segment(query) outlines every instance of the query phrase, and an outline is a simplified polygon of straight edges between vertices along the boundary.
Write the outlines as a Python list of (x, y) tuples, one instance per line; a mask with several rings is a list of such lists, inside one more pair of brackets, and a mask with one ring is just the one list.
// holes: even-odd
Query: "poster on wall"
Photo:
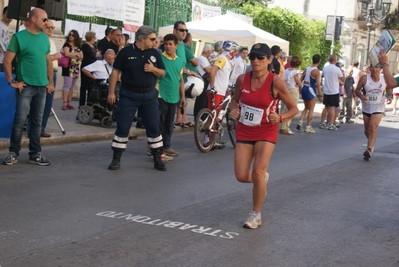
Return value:
[(125, 29), (130, 32), (135, 32), (142, 24), (143, 26), (145, 7), (145, 0), (115, 0), (111, 1), (107, 0), (87, 0), (83, 1), (79, 0), (67, 0), (67, 13), (71, 15), (90, 16), (95, 16), (109, 19), (113, 20), (122, 21)]
[(205, 5), (196, 1), (192, 1), (192, 21), (195, 21), (213, 17), (222, 15), (221, 14), (221, 7), (211, 6)]

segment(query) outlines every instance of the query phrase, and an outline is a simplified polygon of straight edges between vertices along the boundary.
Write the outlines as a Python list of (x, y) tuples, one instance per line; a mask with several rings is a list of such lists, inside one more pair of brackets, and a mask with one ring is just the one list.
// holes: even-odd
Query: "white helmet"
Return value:
[(192, 76), (188, 76), (187, 78), (187, 82), (185, 84), (185, 96), (188, 98), (193, 98), (198, 96), (203, 92), (204, 88), (204, 82), (200, 79), (196, 77)]

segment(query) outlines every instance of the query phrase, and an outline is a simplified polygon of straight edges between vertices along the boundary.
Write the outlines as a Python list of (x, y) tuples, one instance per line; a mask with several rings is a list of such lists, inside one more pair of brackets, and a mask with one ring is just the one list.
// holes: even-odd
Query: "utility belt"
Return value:
[(154, 86), (152, 86), (147, 88), (143, 88), (127, 87), (121, 87), (123, 88), (133, 92), (142, 94), (147, 93), (148, 93), (154, 89)]

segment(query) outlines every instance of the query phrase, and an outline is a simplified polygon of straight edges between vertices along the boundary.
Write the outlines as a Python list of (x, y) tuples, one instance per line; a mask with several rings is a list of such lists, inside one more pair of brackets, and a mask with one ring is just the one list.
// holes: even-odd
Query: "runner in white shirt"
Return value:
[[(371, 73), (361, 77), (356, 88), (356, 95), (361, 99), (362, 103), (362, 108), (364, 124), (364, 132), (368, 141), (367, 142), (367, 148), (363, 154), (364, 160), (368, 161), (371, 157), (373, 151), (377, 136), (377, 129), (382, 118), (383, 113), (385, 108), (386, 97), (384, 95), (384, 91), (388, 89), (383, 75), (380, 73), (381, 69), (378, 64), (377, 66), (370, 66)], [(388, 99), (388, 105), (392, 100), (391, 94)]]

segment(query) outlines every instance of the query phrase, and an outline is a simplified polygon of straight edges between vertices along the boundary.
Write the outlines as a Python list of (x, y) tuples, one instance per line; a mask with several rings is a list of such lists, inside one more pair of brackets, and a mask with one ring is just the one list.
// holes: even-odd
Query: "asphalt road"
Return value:
[(380, 128), (375, 152), (369, 162), (362, 161), (365, 141), (362, 124), (343, 125), (339, 131), (318, 130), (316, 134), (297, 132), (295, 136), (280, 135), (270, 166), (269, 192), (262, 211), (263, 225), (257, 230), (243, 229), (242, 224), (251, 208), (251, 185), (237, 183), (233, 171), (233, 148), (229, 144), (225, 149), (203, 154), (195, 147), (192, 131), (173, 136), (173, 148), (181, 154), (166, 165), (169, 169), (165, 172), (156, 171), (146, 152), (146, 141), (142, 138), (130, 141), (123, 156), (121, 169), (117, 171), (106, 170), (111, 158), (110, 141), (93, 143), (46, 147), (43, 154), (53, 162), (49, 167), (29, 165), (27, 151), (23, 150), (16, 166), (0, 166), (0, 267), (39, 266), (269, 266), (273, 267), (346, 266), (399, 266), (399, 118), (385, 117)]

